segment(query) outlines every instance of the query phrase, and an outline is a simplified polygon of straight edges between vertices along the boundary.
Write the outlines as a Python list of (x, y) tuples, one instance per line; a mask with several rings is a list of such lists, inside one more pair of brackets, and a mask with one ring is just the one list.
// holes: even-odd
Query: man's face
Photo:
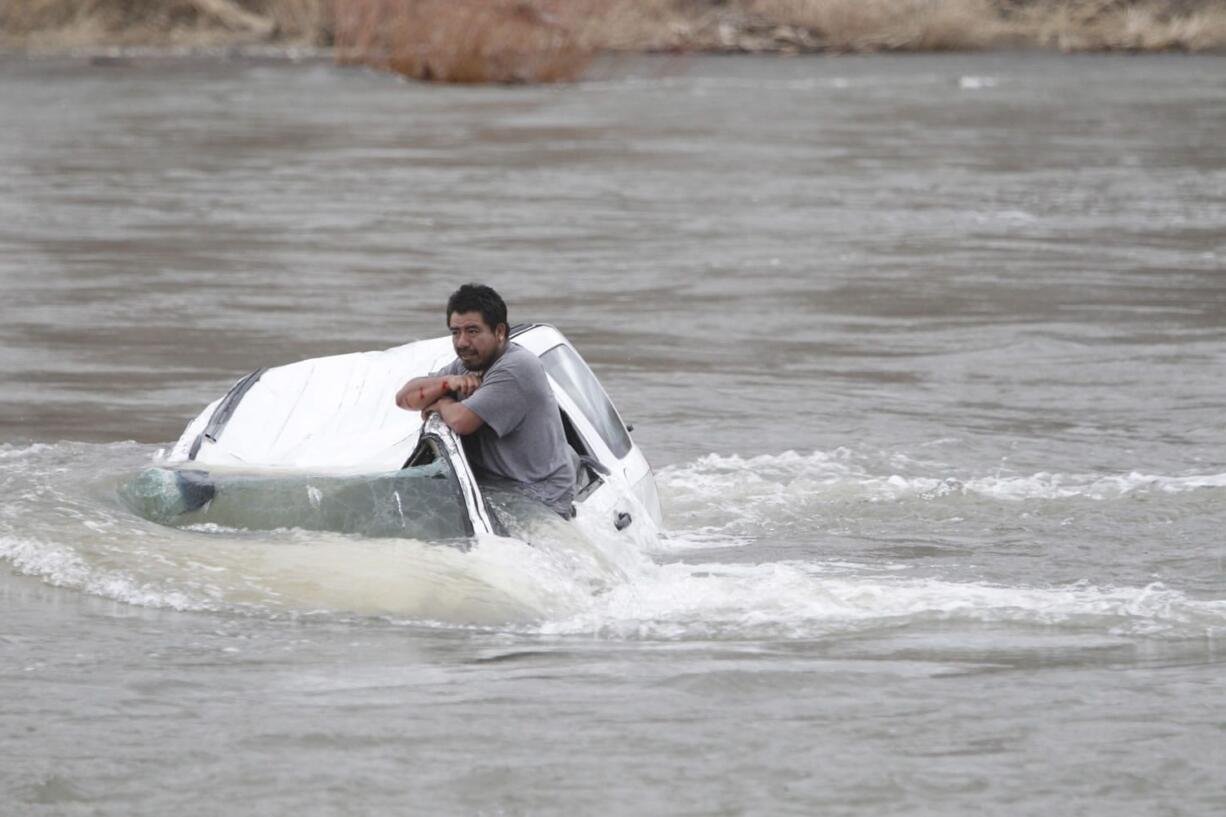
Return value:
[(452, 312), (448, 321), (456, 354), (468, 371), (484, 371), (500, 354), (505, 344), (505, 328), (501, 330), (501, 334), (486, 324), (480, 312)]

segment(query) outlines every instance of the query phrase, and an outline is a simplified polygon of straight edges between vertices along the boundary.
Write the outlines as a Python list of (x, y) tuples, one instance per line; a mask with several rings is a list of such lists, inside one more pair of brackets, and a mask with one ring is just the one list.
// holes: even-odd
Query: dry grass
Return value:
[[(839, 52), (972, 50), (1002, 46), (1034, 46), (1066, 50), (1205, 51), (1226, 49), (1226, 0), (727, 0), (721, 3), (697, 3), (692, 0), (627, 0), (619, 5), (622, 16), (638, 16), (656, 30), (684, 27), (685, 31), (672, 38), (672, 47), (744, 50), (813, 50)], [(609, 44), (617, 47), (626, 37), (613, 37)], [(628, 28), (623, 22), (612, 26), (615, 32)]]
[(594, 8), (582, 32), (585, 43), (598, 49), (620, 51), (685, 51), (721, 49), (720, 30), (737, 31), (747, 22), (744, 13), (736, 2), (727, 3), (698, 0), (611, 0)]
[(138, 45), (203, 47), (258, 42), (327, 44), (331, 38), (331, 0), (0, 0), (0, 45), (39, 48), (64, 48)]
[(320, 45), (331, 45), (334, 37), (334, 3), (330, 0), (264, 0), (246, 3), (255, 11), (264, 15), (273, 22), (277, 39)]
[(204, 47), (253, 43), (336, 45), (341, 61), (367, 63), (418, 78), (459, 82), (542, 82), (575, 79), (597, 51), (822, 51), (833, 52), (967, 50), (1009, 45), (1080, 51), (1226, 50), (1226, 0), (0, 0), (0, 47), (58, 49), (134, 45)]
[(807, 30), (827, 51), (854, 52), (889, 50), (894, 51), (970, 50), (984, 48), (997, 42), (1005, 32), (1002, 20), (991, 0), (832, 0), (749, 0), (748, 5), (753, 14), (774, 22)]
[(1177, 0), (1132, 2), (1125, 0), (1037, 0), (1015, 10), (1010, 21), (1013, 29), (1028, 40), (1042, 47), (1053, 47), (1065, 51), (1102, 51), (1107, 50), (1152, 51), (1177, 50), (1195, 52), (1226, 48), (1226, 4), (1218, 2), (1181, 2)]
[(414, 78), (456, 83), (533, 83), (575, 80), (593, 58), (594, 50), (583, 41), (582, 33), (589, 17), (580, 12), (589, 4), (576, 1), (530, 2), (526, 0), (338, 0), (336, 16), (336, 49), (340, 61), (370, 64)]

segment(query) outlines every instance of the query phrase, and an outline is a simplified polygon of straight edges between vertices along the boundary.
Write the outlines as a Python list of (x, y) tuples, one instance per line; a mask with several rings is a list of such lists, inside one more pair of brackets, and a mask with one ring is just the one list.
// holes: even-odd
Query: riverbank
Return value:
[[(58, 52), (128, 47), (199, 50), (262, 45), (282, 48), (339, 46), (342, 50), (402, 48), (464, 50), (478, 27), (484, 40), (504, 38), (512, 51), (559, 49), (577, 54), (603, 50), (640, 51), (787, 53), (962, 50), (1033, 47), (1072, 51), (1226, 51), (1226, 6), (1216, 0), (564, 0), (413, 0), (10, 0), (0, 6), (0, 48), (31, 52)], [(393, 36), (396, 25), (412, 25), (418, 34), (408, 38)]]

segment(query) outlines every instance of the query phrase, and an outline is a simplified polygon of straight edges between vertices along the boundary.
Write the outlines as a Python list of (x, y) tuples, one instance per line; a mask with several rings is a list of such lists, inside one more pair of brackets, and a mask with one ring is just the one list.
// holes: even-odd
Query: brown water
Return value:
[[(1226, 139), (1226, 57), (997, 54), (821, 59), (637, 59), (604, 65), (582, 85), (541, 88), (435, 88), (319, 62), (0, 60), (0, 789), (3, 815), (322, 814), (1219, 814), (1226, 809), (1222, 639), (1226, 632)], [(442, 334), (445, 295), (469, 278), (493, 283), (509, 300), (513, 318), (558, 324), (592, 363), (658, 471), (668, 531), (659, 541), (579, 541), (567, 530), (540, 531), (544, 545), (490, 540), (464, 554), (432, 544), (300, 531), (174, 530), (132, 516), (116, 494), (209, 401), (251, 368)]]

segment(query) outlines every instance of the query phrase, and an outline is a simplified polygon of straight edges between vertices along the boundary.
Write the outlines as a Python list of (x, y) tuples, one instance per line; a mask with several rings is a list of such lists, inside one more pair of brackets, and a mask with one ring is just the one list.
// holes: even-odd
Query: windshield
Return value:
[(592, 372), (577, 354), (564, 344), (551, 349), (540, 357), (548, 374), (561, 386), (596, 429), (612, 453), (620, 459), (630, 451), (632, 444), (629, 435), (612, 404)]
[(376, 537), (398, 537), (433, 540), (469, 537), (471, 529), (456, 477), (446, 459), (441, 457), (432, 462), (390, 473), (349, 477), (323, 476), (276, 476), (212, 473), (201, 470), (147, 469), (121, 490), (122, 497), (133, 511), (150, 520), (175, 527), (216, 526), (224, 529), (267, 530), (283, 528), (330, 531)]

